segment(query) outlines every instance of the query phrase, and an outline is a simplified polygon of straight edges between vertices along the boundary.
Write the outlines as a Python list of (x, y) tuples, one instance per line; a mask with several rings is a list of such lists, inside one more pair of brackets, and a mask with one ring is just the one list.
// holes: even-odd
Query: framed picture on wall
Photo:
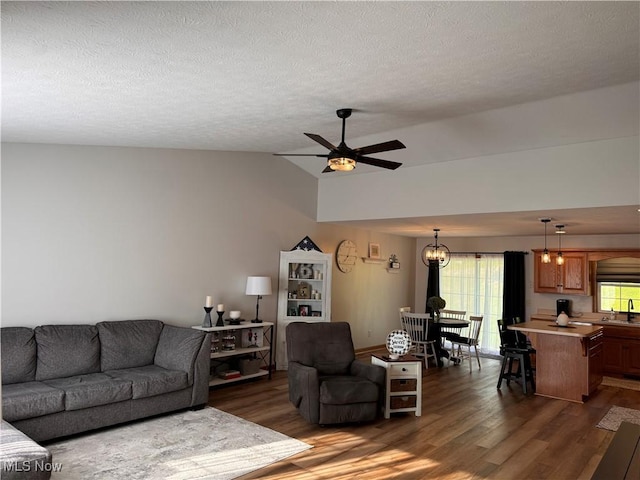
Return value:
[(380, 244), (376, 243), (369, 243), (369, 258), (375, 259), (379, 259), (380, 257)]
[(309, 305), (299, 305), (298, 308), (298, 315), (301, 316), (311, 316), (311, 306)]

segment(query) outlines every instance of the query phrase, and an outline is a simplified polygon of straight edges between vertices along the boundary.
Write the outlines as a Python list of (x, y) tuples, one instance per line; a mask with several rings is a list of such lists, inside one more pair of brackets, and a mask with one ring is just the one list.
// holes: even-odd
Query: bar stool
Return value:
[[(519, 341), (518, 332), (507, 330), (503, 320), (497, 320), (499, 332), (501, 340), (501, 352), (503, 359), (499, 378), (497, 388), (500, 389), (504, 379), (509, 386), (511, 380), (522, 380), (523, 393), (527, 394), (527, 383), (530, 382), (533, 390), (535, 393), (535, 380), (530, 355), (536, 351), (531, 347), (527, 346), (526, 341)], [(514, 373), (512, 369), (514, 360), (518, 360), (518, 370)]]

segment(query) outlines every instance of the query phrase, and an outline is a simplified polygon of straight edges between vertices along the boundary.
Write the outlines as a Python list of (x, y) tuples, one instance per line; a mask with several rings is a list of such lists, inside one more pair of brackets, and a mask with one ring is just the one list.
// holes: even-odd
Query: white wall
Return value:
[[(525, 296), (527, 317), (541, 309), (550, 309), (555, 310), (555, 301), (559, 298), (571, 298), (574, 312), (592, 312), (592, 296), (569, 295), (563, 294), (544, 294), (534, 293), (533, 288), (534, 270), (532, 249), (544, 248), (544, 236), (538, 237), (496, 237), (474, 238), (440, 238), (453, 252), (503, 252), (508, 250), (529, 252), (525, 260), (526, 289)], [(635, 248), (640, 248), (640, 235), (564, 235), (563, 240), (563, 248)], [(414, 303), (418, 311), (424, 312), (426, 299), (427, 269), (420, 259), (421, 250), (428, 244), (434, 242), (432, 237), (417, 239), (416, 248), (414, 255), (416, 263), (416, 273), (414, 297)]]
[(607, 140), (603, 140), (457, 160), (397, 170), (391, 173), (386, 172), (321, 179), (319, 183), (318, 221), (334, 221), (431, 216), (458, 214), (489, 213), (504, 211), (529, 211), (631, 205), (637, 205), (640, 173), (640, 151), (638, 136)]
[[(202, 323), (204, 297), (212, 294), (215, 303), (224, 303), (227, 310), (240, 309), (249, 314), (255, 310), (255, 298), (243, 295), (247, 275), (270, 275), (276, 288), (280, 250), (289, 250), (307, 234), (326, 252), (333, 252), (342, 238), (354, 239), (363, 252), (370, 238), (381, 243), (384, 254), (391, 248), (409, 263), (416, 242), (411, 239), (316, 223), (317, 179), (285, 160), (268, 154), (77, 146), (2, 144), (2, 326), (81, 323), (138, 318), (156, 318), (178, 325), (194, 325)], [(414, 269), (406, 267), (400, 275), (387, 274), (384, 269), (361, 264), (350, 274), (335, 273), (333, 317), (351, 322), (357, 347), (379, 344), (396, 307), (412, 300)], [(261, 317), (275, 320), (277, 302), (274, 294), (261, 300)]]

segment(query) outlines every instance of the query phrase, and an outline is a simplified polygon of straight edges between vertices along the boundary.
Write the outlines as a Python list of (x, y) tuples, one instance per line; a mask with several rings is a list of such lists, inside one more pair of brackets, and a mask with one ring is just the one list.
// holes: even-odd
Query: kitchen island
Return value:
[(582, 403), (596, 389), (602, 380), (602, 339), (603, 335), (601, 326), (584, 324), (560, 327), (551, 321), (532, 320), (528, 322), (508, 326), (509, 329), (519, 331), (527, 335), (536, 351), (536, 395)]

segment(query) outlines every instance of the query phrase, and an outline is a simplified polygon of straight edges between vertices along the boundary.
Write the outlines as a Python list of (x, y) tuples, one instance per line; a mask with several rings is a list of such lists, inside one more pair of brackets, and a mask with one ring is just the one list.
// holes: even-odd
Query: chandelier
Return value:
[(438, 244), (438, 236), (439, 228), (434, 228), (434, 232), (435, 243), (426, 245), (423, 249), (421, 255), (422, 260), (425, 265), (429, 267), (429, 261), (438, 261), (440, 268), (444, 268), (449, 264), (451, 252), (445, 244)]

